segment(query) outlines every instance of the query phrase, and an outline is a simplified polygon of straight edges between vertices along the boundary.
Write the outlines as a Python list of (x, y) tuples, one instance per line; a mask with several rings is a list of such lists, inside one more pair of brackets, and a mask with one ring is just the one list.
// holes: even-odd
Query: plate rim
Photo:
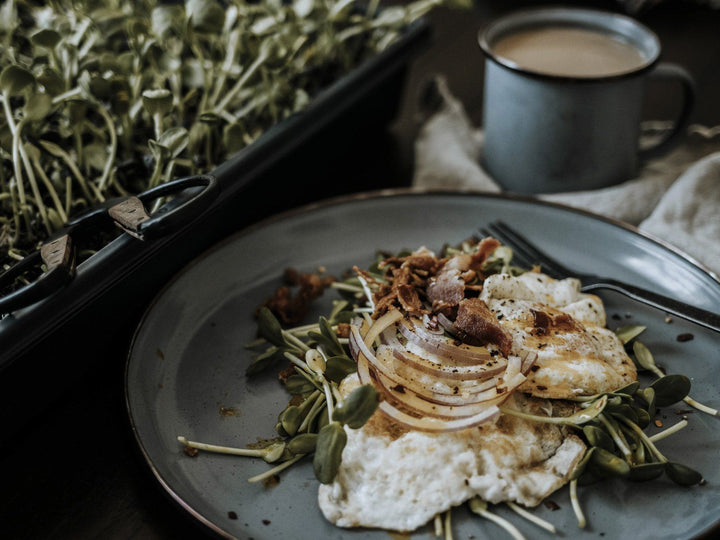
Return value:
[[(207, 249), (187, 263), (168, 283), (172, 283), (179, 274), (216, 249), (222, 248), (225, 244), (234, 241), (237, 237), (252, 233), (256, 229), (260, 229), (273, 223), (333, 206), (373, 199), (409, 196), (464, 196), (522, 202), (533, 205), (549, 207), (604, 222), (640, 236), (671, 252), (702, 271), (720, 286), (720, 275), (699, 260), (673, 244), (628, 222), (564, 203), (541, 199), (535, 196), (512, 193), (489, 192), (469, 189), (408, 187), (392, 188), (353, 193), (331, 197), (303, 205), (268, 216), (233, 233)], [(164, 292), (162, 288), (158, 295)]]
[[(164, 495), (204, 526), (207, 532), (211, 532), (222, 538), (233, 539), (238, 538), (224, 530), (195, 509), (172, 488), (162, 475), (154, 463), (140, 437), (130, 403), (129, 374), (132, 357), (141, 329), (157, 304), (166, 292), (183, 275), (213, 253), (234, 242), (239, 238), (249, 235), (272, 224), (315, 212), (326, 208), (375, 199), (388, 199), (398, 197), (408, 197), (456, 196), (486, 199), (506, 200), (554, 208), (561, 211), (573, 213), (609, 224), (639, 236), (672, 253), (704, 274), (720, 288), (720, 277), (702, 263), (679, 248), (662, 239), (644, 231), (633, 225), (617, 219), (561, 203), (539, 199), (531, 195), (524, 195), (512, 193), (496, 193), (473, 190), (433, 188), (401, 187), (340, 195), (320, 200), (274, 214), (235, 232), (206, 249), (191, 260), (165, 283), (148, 304), (134, 331), (127, 351), (123, 377), (125, 409), (133, 436), (144, 461), (163, 490)], [(720, 519), (699, 533), (698, 539), (704, 538), (713, 531), (720, 530)]]

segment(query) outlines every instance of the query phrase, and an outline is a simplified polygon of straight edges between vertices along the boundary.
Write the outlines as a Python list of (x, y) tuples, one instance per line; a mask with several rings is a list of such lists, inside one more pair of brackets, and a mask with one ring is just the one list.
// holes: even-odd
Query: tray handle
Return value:
[[(217, 179), (211, 175), (197, 175), (175, 180), (152, 188), (135, 197), (128, 197), (108, 208), (108, 213), (118, 226), (131, 235), (142, 240), (147, 240), (163, 236), (187, 223), (208, 208), (216, 197), (219, 191)], [(146, 208), (151, 201), (182, 192), (192, 188), (203, 188), (193, 192), (191, 196), (178, 206), (164, 205), (151, 215)]]
[(24, 258), (0, 276), (0, 289), (12, 284), (17, 277), (42, 261), (47, 269), (39, 279), (0, 298), (0, 314), (9, 313), (38, 301), (54, 293), (70, 281), (75, 276), (75, 252), (70, 234), (62, 234), (47, 242), (37, 251)]

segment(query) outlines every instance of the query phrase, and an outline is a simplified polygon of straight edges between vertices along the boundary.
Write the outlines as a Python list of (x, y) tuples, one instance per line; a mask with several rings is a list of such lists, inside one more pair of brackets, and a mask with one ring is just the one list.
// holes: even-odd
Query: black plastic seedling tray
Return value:
[(315, 96), (305, 110), (278, 123), (256, 140), (209, 174), (217, 180), (217, 195), (209, 206), (158, 238), (143, 241), (123, 233), (78, 266), (74, 278), (52, 295), (32, 305), (11, 313), (0, 320), (0, 420), (5, 430), (0, 442), (32, 414), (61, 394), (66, 386), (89, 370), (105, 368), (102, 354), (110, 346), (127, 347), (131, 333), (147, 304), (169, 278), (193, 258), (226, 235), (264, 217), (307, 202), (362, 189), (338, 180), (329, 184), (323, 180), (322, 172), (330, 162), (360, 160), (365, 158), (356, 155), (355, 143), (359, 137), (377, 137), (397, 114), (408, 67), (412, 59), (430, 42), (430, 28), (425, 20), (415, 23), (388, 49), (368, 60)]

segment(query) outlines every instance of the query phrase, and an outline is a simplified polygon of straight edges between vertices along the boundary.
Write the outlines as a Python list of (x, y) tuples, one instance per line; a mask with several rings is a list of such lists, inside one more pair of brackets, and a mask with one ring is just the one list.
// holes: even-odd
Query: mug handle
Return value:
[(658, 80), (676, 80), (681, 83), (683, 94), (683, 105), (673, 128), (659, 141), (653, 145), (647, 148), (641, 149), (639, 153), (641, 159), (648, 159), (659, 156), (668, 150), (678, 142), (680, 137), (689, 123), (690, 116), (695, 102), (695, 82), (689, 72), (679, 65), (671, 63), (660, 63), (649, 75), (650, 78)]

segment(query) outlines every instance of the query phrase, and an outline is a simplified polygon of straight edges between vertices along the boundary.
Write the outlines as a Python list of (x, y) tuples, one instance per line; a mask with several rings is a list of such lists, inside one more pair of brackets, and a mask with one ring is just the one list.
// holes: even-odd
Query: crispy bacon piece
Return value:
[(471, 254), (460, 254), (447, 258), (437, 258), (429, 251), (423, 248), (406, 257), (387, 257), (377, 267), (385, 270), (388, 283), (377, 282), (367, 273), (355, 267), (354, 271), (376, 286), (373, 300), (375, 304), (374, 318), (379, 317), (392, 307), (397, 307), (411, 314), (421, 314), (430, 313), (428, 309), (423, 308), (423, 301), (426, 297), (432, 305), (432, 312), (442, 312), (447, 316), (454, 317), (457, 307), (465, 298), (468, 290), (475, 294), (483, 289), (480, 283), (469, 285), (477, 278), (483, 279), (481, 267), (487, 258), (500, 244), (495, 238), (487, 237), (480, 241), (475, 252)]
[(400, 284), (397, 288), (397, 296), (403, 310), (409, 313), (417, 313), (422, 312), (422, 303), (416, 289), (408, 284)]
[(492, 237), (484, 237), (479, 243), (476, 252), (472, 255), (473, 259), (473, 267), (479, 267), (501, 244), (498, 240)]
[[(319, 297), (330, 284), (335, 281), (335, 277), (310, 273), (300, 273), (291, 267), (284, 271), (284, 279), (287, 284), (278, 288), (272, 297), (267, 298), (262, 305), (267, 307), (286, 324), (296, 324), (302, 321), (314, 300)], [(290, 287), (298, 287), (294, 294)]]
[(490, 343), (497, 345), (504, 357), (511, 353), (512, 343), (512, 335), (501, 326), (495, 315), (480, 298), (469, 298), (461, 301), (458, 307), (457, 317), (455, 321), (455, 327), (464, 340), (471, 338), (482, 345)]
[(421, 293), (425, 289), (427, 282), (427, 276), (433, 274), (439, 266), (438, 261), (434, 256), (425, 254), (415, 254), (405, 257), (390, 257), (381, 262), (379, 267), (387, 269), (386, 276), (390, 284), (381, 283), (373, 279), (367, 272), (354, 268), (355, 272), (377, 285), (378, 289), (374, 294), (375, 310), (372, 317), (376, 318), (380, 316), (392, 307), (399, 307), (409, 314), (422, 314), (428, 312), (423, 307)]
[[(480, 268), (490, 254), (500, 245), (499, 241), (491, 237), (486, 237), (480, 241), (474, 254), (462, 254), (456, 255), (446, 261), (435, 277), (430, 279), (427, 288), (427, 295), (436, 311), (445, 310), (458, 305), (465, 297), (466, 283), (471, 281), (478, 275), (482, 276)], [(470, 290), (479, 290), (476, 286)]]
[(427, 289), (427, 297), (432, 303), (434, 309), (454, 306), (460, 303), (465, 297), (465, 282), (457, 269), (448, 269), (444, 268), (434, 279), (430, 280)]
[(530, 309), (533, 316), (533, 326), (535, 335), (546, 335), (552, 331), (569, 332), (576, 331), (579, 327), (579, 323), (569, 315), (565, 313), (552, 314), (544, 311)]
[(388, 257), (379, 264), (379, 268), (383, 268), (389, 266), (403, 266), (415, 270), (424, 270), (432, 273), (437, 267), (439, 261), (433, 255), (427, 254), (414, 254), (404, 257)]

